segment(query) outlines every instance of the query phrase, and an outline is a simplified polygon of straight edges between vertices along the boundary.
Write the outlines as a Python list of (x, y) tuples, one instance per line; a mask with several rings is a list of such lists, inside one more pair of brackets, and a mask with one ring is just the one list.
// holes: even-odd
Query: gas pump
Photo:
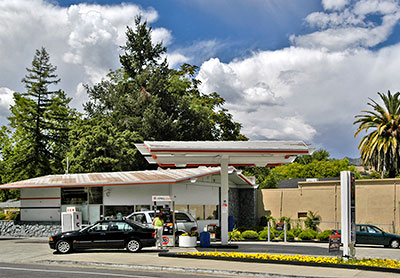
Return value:
[[(154, 207), (155, 217), (158, 211), (163, 213), (164, 220), (163, 235), (163, 246), (170, 246), (175, 247), (175, 212), (174, 214), (175, 206), (175, 202), (171, 200), (171, 196), (152, 196)], [(170, 207), (172, 203), (172, 211)], [(158, 205), (162, 203), (162, 206)]]

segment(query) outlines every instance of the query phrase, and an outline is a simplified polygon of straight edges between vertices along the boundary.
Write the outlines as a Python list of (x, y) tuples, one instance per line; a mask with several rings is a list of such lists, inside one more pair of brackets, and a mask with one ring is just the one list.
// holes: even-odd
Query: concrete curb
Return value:
[(161, 266), (143, 265), (121, 264), (98, 262), (90, 262), (74, 261), (52, 260), (41, 260), (36, 263), (50, 264), (71, 265), (93, 266), (114, 267), (134, 269), (145, 271), (159, 271), (178, 272), (203, 274), (220, 275), (226, 276), (231, 275), (236, 275), (240, 277), (281, 277), (304, 278), (315, 278), (316, 276), (293, 275), (287, 274), (266, 273), (256, 272), (238, 271), (226, 270), (217, 270), (211, 269), (191, 268), (169, 267)]

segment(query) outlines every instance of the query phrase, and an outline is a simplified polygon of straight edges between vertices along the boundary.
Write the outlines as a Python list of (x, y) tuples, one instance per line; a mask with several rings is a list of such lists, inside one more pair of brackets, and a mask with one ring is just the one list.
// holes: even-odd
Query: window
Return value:
[(132, 220), (133, 221), (145, 224), (147, 223), (146, 216), (144, 213), (139, 213), (137, 214), (136, 214), (131, 218)]
[(371, 226), (367, 226), (368, 233), (374, 233), (372, 234), (381, 233), (379, 232), (381, 231), (376, 228)]
[(107, 231), (108, 227), (108, 223), (99, 223), (90, 228), (89, 232), (94, 232)]
[(88, 200), (90, 204), (103, 204), (103, 187), (69, 187), (67, 188), (61, 188), (61, 203), (64, 205), (77, 205), (88, 204)]
[(134, 211), (134, 206), (105, 206), (104, 209), (105, 212), (104, 216), (112, 219), (115, 218), (117, 218), (117, 215), (122, 214), (122, 216), (126, 216), (130, 214)]
[(129, 231), (134, 229), (128, 224), (124, 222), (110, 222), (109, 229), (111, 231)]
[(89, 204), (102, 204), (103, 202), (103, 187), (88, 187)]
[(176, 213), (175, 216), (176, 221), (185, 222), (191, 222), (190, 218), (185, 214), (183, 213)]
[(136, 210), (134, 211), (149, 211), (150, 209), (150, 205), (136, 205)]
[(69, 188), (61, 188), (61, 202), (63, 205), (82, 204), (86, 204), (87, 202), (87, 192), (86, 192), (84, 187), (73, 187)]
[(307, 212), (298, 212), (298, 218), (306, 218), (307, 216)]
[(205, 205), (205, 219), (207, 220), (211, 220), (218, 219), (218, 206), (216, 205)]
[(189, 206), (190, 210), (190, 214), (197, 220), (204, 220), (204, 206), (202, 205), (191, 205)]

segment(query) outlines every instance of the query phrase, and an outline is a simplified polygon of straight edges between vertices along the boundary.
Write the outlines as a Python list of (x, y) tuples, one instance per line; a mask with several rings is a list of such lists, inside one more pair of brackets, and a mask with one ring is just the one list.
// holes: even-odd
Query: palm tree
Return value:
[(400, 127), (400, 91), (392, 95), (389, 90), (387, 95), (377, 92), (384, 104), (384, 107), (377, 103), (377, 102), (370, 98), (368, 105), (372, 107), (373, 111), (362, 110), (365, 114), (354, 116), (358, 118), (353, 124), (359, 124), (355, 137), (363, 130), (367, 133), (369, 129), (373, 129), (373, 131), (363, 137), (358, 147), (364, 164), (375, 167), (375, 170), (382, 171), (382, 178), (387, 170), (389, 178), (394, 178), (400, 166), (399, 151)]
[(322, 218), (321, 217), (318, 213), (319, 212), (308, 211), (307, 217), (305, 221), (305, 224), (306, 228), (311, 229), (317, 232), (318, 226), (320, 223)]

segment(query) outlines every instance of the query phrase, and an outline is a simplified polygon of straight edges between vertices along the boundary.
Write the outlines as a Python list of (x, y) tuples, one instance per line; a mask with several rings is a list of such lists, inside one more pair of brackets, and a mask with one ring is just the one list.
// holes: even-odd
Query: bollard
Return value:
[(270, 242), (270, 223), (268, 220), (268, 242)]
[(284, 225), (284, 242), (287, 242), (287, 224), (285, 220)]

